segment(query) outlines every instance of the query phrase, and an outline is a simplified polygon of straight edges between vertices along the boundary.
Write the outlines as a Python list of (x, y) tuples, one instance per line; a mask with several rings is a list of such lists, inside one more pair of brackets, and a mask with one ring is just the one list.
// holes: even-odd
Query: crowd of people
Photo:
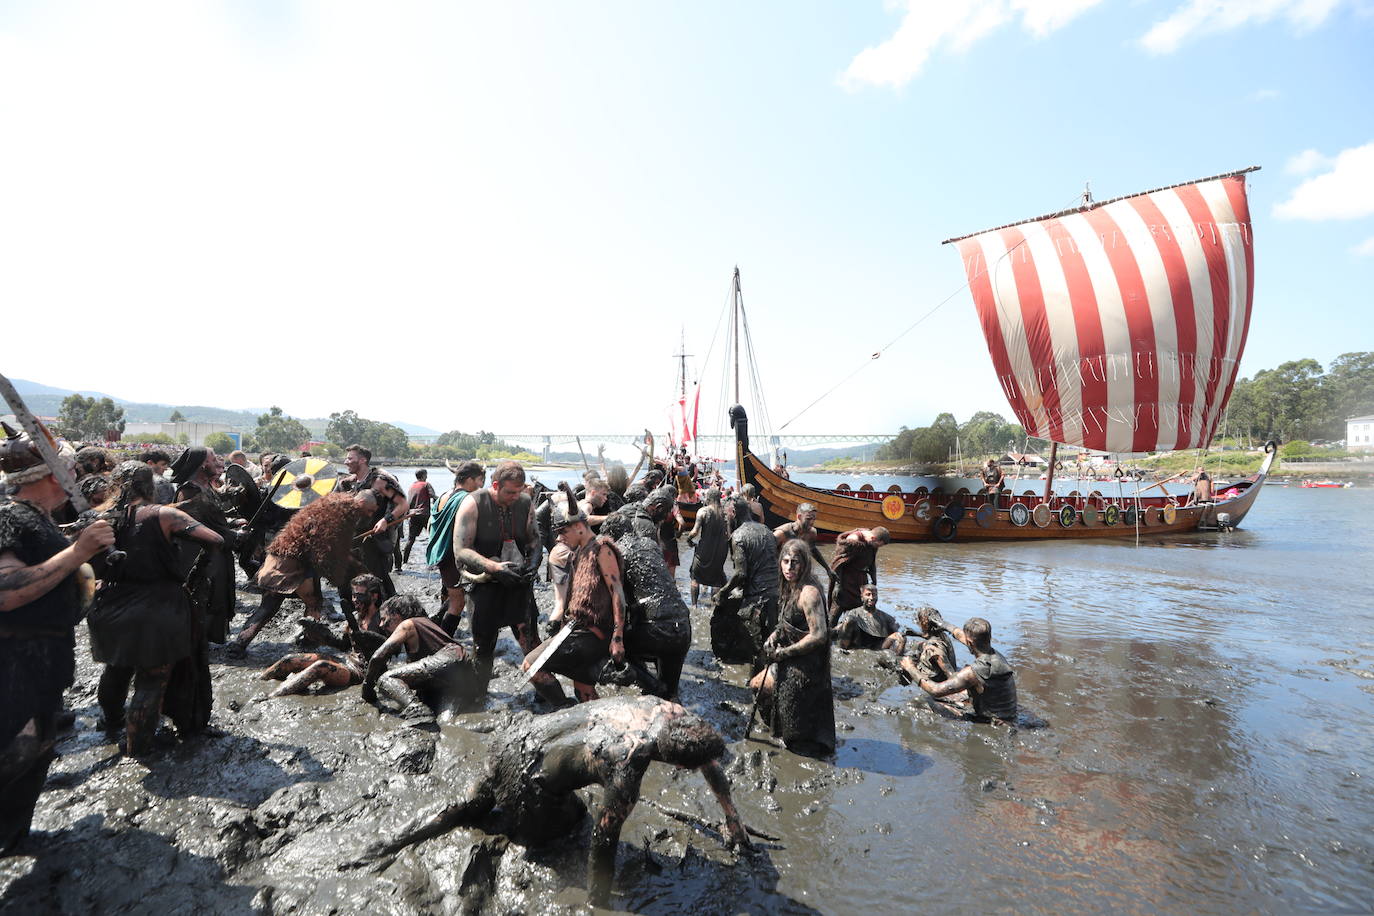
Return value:
[[(692, 638), (691, 606), (709, 602), (710, 647), (722, 665), (743, 666), (763, 725), (792, 752), (824, 758), (836, 749), (831, 648), (874, 651), (933, 698), (983, 721), (1013, 723), (1017, 715), (1015, 677), (981, 617), (951, 629), (933, 608), (921, 608), (913, 631), (878, 607), (877, 555), (892, 539), (884, 527), (843, 532), (828, 562), (818, 544), (815, 506), (802, 504), (791, 521), (770, 528), (756, 493), (728, 488), (718, 470), (678, 452), (629, 474), (620, 466), (587, 471), (579, 485), (551, 490), (529, 479), (518, 461), (502, 461), (489, 471), (473, 460), (453, 467), (453, 488), (439, 495), (421, 470), (407, 489), (359, 444), (347, 449), (346, 472), (332, 492), (284, 509), (280, 492), (314, 487), (309, 473), (281, 483), (290, 456), (230, 454), (227, 465), (211, 448), (191, 447), (173, 457), (156, 449), (117, 464), (100, 448), (62, 454), (93, 507), (79, 516), (36, 446), (7, 427), (0, 455), (0, 687), (7, 701), (0, 715), (0, 849), (10, 854), (26, 836), (61, 726), (63, 692), (74, 680), (74, 627), (86, 619), (93, 659), (104, 665), (97, 691), (104, 727), (133, 757), (151, 753), (164, 715), (182, 740), (208, 729), (214, 700), (209, 665), (212, 644), (228, 658), (246, 658), (254, 639), (293, 596), (304, 605), (293, 652), (271, 661), (261, 676), (281, 683), (263, 699), (360, 686), (360, 698), (414, 726), (429, 727), (443, 713), (479, 708), (486, 699), (499, 637), (508, 630), (523, 654), (523, 675), (548, 708), (529, 730), (499, 741), (487, 776), (453, 804), (371, 851), (374, 858), (501, 809), (515, 834), (555, 830), (577, 787), (598, 781), (608, 790), (594, 830), (590, 872), (593, 898), (605, 899), (620, 826), (637, 799), (638, 778), (651, 759), (699, 768), (726, 814), (730, 842), (748, 845), (718, 762), (725, 745), (712, 726), (681, 704), (683, 669)], [(424, 562), (438, 570), (441, 592), (436, 608), (397, 590), (394, 577), (425, 532)], [(262, 596), (235, 635), (235, 562)], [(685, 595), (676, 579), (682, 537), (692, 552)], [(542, 631), (535, 583), (547, 582), (553, 604)], [(498, 775), (519, 770), (540, 785), (513, 788)], [(323, 583), (336, 589), (344, 621), (336, 627)], [(959, 669), (954, 642), (966, 645), (974, 660)]]

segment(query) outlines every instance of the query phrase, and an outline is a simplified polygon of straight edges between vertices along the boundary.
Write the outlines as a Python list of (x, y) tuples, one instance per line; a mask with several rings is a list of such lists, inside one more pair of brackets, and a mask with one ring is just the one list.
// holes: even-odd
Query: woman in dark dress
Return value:
[[(180, 557), (171, 539), (178, 536), (216, 547), (222, 543), (221, 536), (179, 510), (156, 503), (152, 470), (140, 462), (124, 462), (114, 473), (115, 501), (105, 509), (116, 530), (116, 547), (127, 554), (123, 561), (102, 570), (103, 583), (88, 618), (93, 659), (106, 665), (99, 684), (98, 697), (108, 730), (127, 728), (126, 752), (132, 756), (147, 754), (161, 715), (163, 697), (172, 665), (191, 653), (192, 626), (190, 601), (182, 580)], [(126, 712), (124, 705), (132, 681), (134, 691)]]
[(760, 691), (759, 706), (774, 735), (780, 737), (789, 751), (810, 756), (829, 756), (835, 749), (835, 727), (830, 659), (830, 640), (824, 594), (814, 581), (809, 546), (804, 540), (792, 539), (785, 544), (779, 554), (780, 580), (779, 620), (773, 633), (765, 641), (762, 652), (768, 663), (751, 682), (751, 686)]

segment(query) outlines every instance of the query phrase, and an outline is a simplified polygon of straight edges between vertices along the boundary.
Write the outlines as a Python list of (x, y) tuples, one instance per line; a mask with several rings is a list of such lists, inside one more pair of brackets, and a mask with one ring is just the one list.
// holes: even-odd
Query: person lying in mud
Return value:
[(527, 847), (565, 841), (587, 812), (575, 790), (595, 784), (603, 788), (601, 809), (594, 813), (588, 867), (590, 901), (603, 907), (609, 900), (617, 848), (622, 827), (638, 801), (642, 777), (653, 761), (700, 770), (725, 815), (724, 831), (730, 847), (752, 848), (730, 794), (728, 781), (719, 763), (725, 742), (708, 722), (675, 703), (648, 697), (614, 697), (595, 701), (519, 721), (498, 731), (484, 772), (458, 801), (409, 824), (395, 837), (371, 845), (360, 859), (343, 867), (385, 866), (396, 853), (413, 844), (439, 836), (461, 825), (477, 826), (487, 832), (503, 833)]
[(929, 606), (924, 606), (917, 610), (917, 621), (921, 639), (914, 646), (912, 655), (902, 655), (899, 661), (900, 669), (912, 683), (924, 678), (937, 684), (945, 682), (957, 673), (957, 665), (953, 641), (944, 626), (943, 619), (937, 610)]
[(966, 645), (975, 656), (972, 663), (947, 680), (938, 683), (927, 677), (918, 678), (916, 684), (934, 698), (944, 698), (966, 689), (974, 720), (1014, 725), (1018, 711), (1017, 694), (1014, 671), (1002, 654), (991, 645), (991, 623), (980, 617), (972, 617), (961, 627), (950, 629), (935, 611), (931, 616), (933, 625), (950, 633), (954, 639)]
[(906, 640), (897, 621), (889, 614), (877, 608), (877, 587), (867, 583), (861, 589), (861, 606), (842, 613), (833, 635), (837, 644), (844, 649), (889, 650), (900, 656), (905, 650)]
[(676, 700), (682, 670), (691, 641), (690, 612), (669, 572), (657, 541), (635, 534), (625, 516), (617, 514), (608, 518), (602, 527), (603, 534), (615, 540), (622, 556), (627, 617), (625, 642), (627, 659), (638, 666), (653, 661), (665, 697)]
[(372, 574), (363, 574), (354, 578), (351, 584), (351, 595), (360, 632), (347, 623), (342, 634), (336, 634), (323, 621), (307, 618), (301, 619), (302, 633), (297, 642), (308, 642), (343, 651), (343, 656), (328, 653), (306, 652), (293, 653), (283, 657), (262, 673), (262, 679), (285, 681), (268, 698), (307, 693), (313, 684), (319, 683), (331, 688), (341, 688), (362, 683), (366, 661), (384, 642), (387, 635), (382, 626), (380, 609), (383, 587), (381, 580)]
[[(332, 493), (299, 510), (272, 542), (255, 581), (264, 591), (260, 605), (234, 640), (227, 645), (225, 654), (232, 658), (244, 658), (251, 640), (275, 617), (288, 596), (298, 597), (305, 603), (307, 616), (320, 620), (324, 605), (320, 582), (321, 575), (338, 589), (341, 601), (352, 612), (350, 584), (355, 577), (368, 571), (352, 549), (357, 528), (375, 514), (377, 503), (374, 490), (364, 489), (354, 493)], [(313, 482), (308, 475), (301, 475), (292, 483), (305, 489)]]
[[(405, 719), (414, 722), (432, 722), (435, 715), (447, 711), (463, 711), (479, 705), (486, 695), (486, 678), (478, 672), (472, 652), (445, 632), (441, 626), (427, 617), (418, 599), (410, 595), (396, 595), (382, 603), (381, 610), (381, 628), (390, 635), (368, 660), (362, 679), (363, 700), (376, 704), (382, 699)], [(388, 660), (404, 650), (408, 663), (387, 670)]]
[(542, 672), (563, 675), (573, 680), (575, 694), (581, 703), (597, 698), (595, 683), (637, 683), (647, 693), (661, 694), (663, 686), (640, 666), (625, 662), (625, 601), (622, 556), (611, 538), (594, 534), (567, 484), (559, 483), (567, 497), (565, 503), (551, 507), (550, 526), (559, 543), (571, 551), (567, 563), (566, 594), (562, 603), (561, 627), (571, 627), (570, 633), (554, 635), (528, 654), (521, 666), (525, 671), (537, 666)]

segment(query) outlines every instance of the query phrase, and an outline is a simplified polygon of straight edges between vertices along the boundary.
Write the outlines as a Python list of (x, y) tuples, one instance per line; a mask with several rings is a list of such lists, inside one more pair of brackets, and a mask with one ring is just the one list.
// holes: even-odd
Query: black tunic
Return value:
[[(793, 656), (776, 662), (777, 667), (770, 722), (773, 733), (780, 738), (789, 749), (796, 751), (820, 750), (827, 754), (833, 753), (836, 744), (830, 657), (830, 645), (828, 641), (807, 654)], [(780, 609), (776, 643), (779, 648), (793, 645), (810, 632), (804, 612), (793, 597)]]
[(93, 659), (117, 667), (151, 668), (173, 663), (191, 654), (191, 605), (180, 575), (180, 560), (176, 549), (163, 533), (157, 507), (131, 508), (117, 532), (116, 546), (128, 554), (124, 561), (106, 572), (105, 584), (97, 595), (88, 619)]

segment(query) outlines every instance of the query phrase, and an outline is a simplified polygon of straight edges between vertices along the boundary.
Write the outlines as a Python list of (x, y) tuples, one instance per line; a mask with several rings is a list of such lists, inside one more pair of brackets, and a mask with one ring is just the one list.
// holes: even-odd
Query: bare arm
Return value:
[(163, 506), (159, 511), (159, 520), (165, 535), (169, 537), (177, 536), (202, 542), (206, 546), (216, 547), (223, 545), (223, 538), (217, 533), (198, 522), (182, 511), (168, 506)]
[(954, 676), (943, 682), (935, 683), (923, 678), (917, 682), (917, 686), (932, 696), (937, 698), (946, 696), (964, 690), (982, 693), (983, 682), (974, 672), (972, 668), (967, 666)]
[(813, 558), (825, 572), (832, 582), (835, 578), (835, 574), (830, 567), (822, 555), (818, 545), (815, 541), (811, 541), (810, 551)]
[(381, 534), (394, 522), (404, 518), (408, 515), (409, 509), (406, 496), (388, 483), (380, 481), (377, 485), (377, 495), (379, 502), (386, 502), (390, 504), (387, 514), (378, 520), (371, 531), (375, 534)]
[(748, 564), (745, 554), (737, 542), (732, 539), (730, 543), (730, 553), (733, 571), (730, 579), (721, 591), (721, 595), (735, 591), (742, 591), (744, 584), (747, 580)]
[(729, 837), (730, 845), (745, 848), (753, 848), (731, 797), (728, 779), (716, 760), (703, 765), (699, 769), (715, 797), (726, 817), (726, 831)]
[(83, 529), (75, 542), (40, 564), (26, 565), (11, 551), (0, 555), (0, 612), (12, 611), (40, 598), (56, 587), (85, 562), (114, 543), (114, 532), (108, 522), (100, 520)]
[(625, 600), (619, 565), (612, 550), (603, 546), (598, 551), (598, 565), (603, 580), (609, 589), (612, 597), (613, 629), (610, 645), (612, 659), (618, 663), (624, 660), (624, 650)]
[(825, 647), (829, 639), (829, 632), (824, 601), (818, 588), (810, 585), (804, 587), (798, 601), (808, 623), (808, 633), (796, 642), (788, 646), (771, 651), (772, 660), (781, 660), (815, 651)]
[(372, 655), (367, 664), (363, 682), (363, 695), (365, 700), (372, 702), (375, 698), (374, 685), (386, 669), (388, 660), (399, 653), (404, 648), (408, 651), (415, 647), (414, 628), (409, 620), (404, 620), (378, 649)]

